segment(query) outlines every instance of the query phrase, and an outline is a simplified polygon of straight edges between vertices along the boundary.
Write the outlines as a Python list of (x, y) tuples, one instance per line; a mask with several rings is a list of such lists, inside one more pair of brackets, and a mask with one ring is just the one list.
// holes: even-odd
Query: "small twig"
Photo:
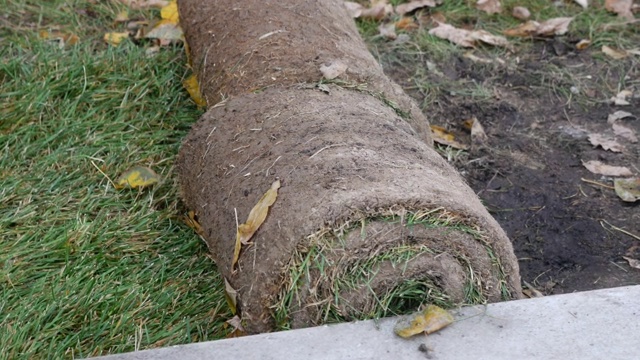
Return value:
[(623, 233), (636, 239), (640, 241), (640, 236), (636, 235), (621, 228), (615, 226), (611, 224), (605, 220), (600, 220), (601, 225), (604, 229), (604, 227), (603, 223), (605, 223), (611, 227), (613, 229)]
[(610, 189), (614, 190), (615, 188), (612, 186), (600, 183), (592, 180), (581, 178), (582, 181), (587, 183), (599, 186)]
[(92, 160), (91, 163), (106, 179), (110, 182), (114, 189), (118, 189), (117, 188), (115, 184), (110, 178), (107, 174), (105, 174)]
[(269, 168), (267, 168), (265, 172), (265, 176), (269, 176), (269, 170), (274, 166), (277, 161), (279, 161), (282, 156), (279, 156), (272, 164)]
[(329, 145), (322, 148), (308, 158), (310, 159), (314, 157), (320, 153), (321, 152), (327, 149), (332, 147), (344, 145), (342, 144), (331, 144), (333, 145)]
[(628, 271), (618, 264), (613, 261), (609, 261), (612, 262), (610, 263), (621, 269), (622, 271), (627, 272), (628, 272)]

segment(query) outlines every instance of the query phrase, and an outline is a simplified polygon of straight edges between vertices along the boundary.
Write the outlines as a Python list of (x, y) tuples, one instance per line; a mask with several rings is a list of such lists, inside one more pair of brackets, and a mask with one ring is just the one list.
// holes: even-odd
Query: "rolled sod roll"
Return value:
[[(237, 293), (237, 306), (247, 332), (253, 333), (391, 315), (415, 310), (427, 302), (449, 307), (519, 298), (521, 293), (518, 265), (508, 238), (458, 173), (432, 148), (427, 120), (410, 98), (388, 79), (366, 49), (341, 1), (212, 1), (179, 0), (180, 17), (203, 94), (211, 106), (191, 129), (180, 151), (177, 166), (183, 199), (188, 207), (197, 213), (206, 241), (220, 272)], [(281, 181), (278, 195), (265, 220), (241, 252), (234, 266), (234, 252), (238, 228), (275, 180)], [(342, 72), (328, 81), (326, 69), (333, 66)]]

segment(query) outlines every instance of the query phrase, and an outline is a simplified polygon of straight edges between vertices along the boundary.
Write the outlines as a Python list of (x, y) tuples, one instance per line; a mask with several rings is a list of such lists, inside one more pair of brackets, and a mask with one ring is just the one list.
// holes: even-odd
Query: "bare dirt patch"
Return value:
[[(640, 271), (629, 266), (622, 256), (637, 257), (638, 240), (611, 227), (613, 225), (636, 235), (640, 234), (640, 208), (638, 203), (625, 203), (618, 198), (612, 189), (589, 181), (611, 186), (611, 179), (592, 174), (582, 165), (582, 161), (599, 160), (612, 165), (628, 166), (636, 175), (640, 170), (640, 145), (619, 139), (626, 149), (620, 154), (593, 147), (587, 139), (588, 133), (605, 133), (611, 129), (606, 117), (617, 110), (633, 111), (640, 108), (640, 97), (631, 98), (629, 106), (615, 106), (607, 100), (625, 87), (640, 92), (640, 69), (638, 60), (610, 62), (597, 52), (576, 52), (569, 41), (537, 42), (527, 50), (516, 55), (504, 55), (503, 62), (477, 63), (458, 53), (439, 59), (426, 53), (402, 52), (390, 45), (377, 45), (373, 50), (378, 53), (386, 72), (422, 104), (424, 112), (432, 123), (460, 132), (462, 121), (474, 116), (481, 121), (490, 139), (487, 148), (461, 153), (442, 151), (463, 175), (510, 237), (519, 260), (522, 279), (547, 294), (551, 294), (636, 284), (640, 284)], [(640, 134), (640, 119), (624, 122)], [(493, 60), (496, 56), (487, 53), (480, 55)]]

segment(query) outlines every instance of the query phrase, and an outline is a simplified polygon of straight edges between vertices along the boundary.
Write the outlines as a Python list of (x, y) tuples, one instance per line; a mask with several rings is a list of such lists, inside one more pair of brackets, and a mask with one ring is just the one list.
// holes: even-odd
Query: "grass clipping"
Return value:
[[(408, 211), (404, 209), (391, 209), (371, 215), (361, 215), (337, 228), (327, 228), (309, 236), (297, 249), (285, 269), (281, 285), (282, 290), (272, 308), (277, 328), (284, 329), (329, 323), (376, 318), (409, 313), (428, 303), (447, 308), (467, 304), (477, 304), (512, 298), (505, 277), (505, 272), (481, 230), (442, 208), (422, 211)], [(375, 241), (382, 236), (388, 241)]]

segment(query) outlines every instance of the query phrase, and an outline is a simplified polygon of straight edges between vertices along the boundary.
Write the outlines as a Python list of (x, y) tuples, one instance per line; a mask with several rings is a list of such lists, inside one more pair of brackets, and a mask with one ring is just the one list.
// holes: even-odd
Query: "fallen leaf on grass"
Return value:
[(500, 13), (502, 9), (501, 8), (501, 4), (499, 0), (478, 0), (476, 4), (476, 8), (490, 14)]
[(450, 313), (440, 307), (433, 305), (428, 305), (425, 310), (400, 318), (394, 327), (394, 331), (399, 337), (408, 338), (414, 335), (421, 333), (431, 334), (453, 323), (454, 319)]
[(463, 150), (467, 150), (469, 147), (466, 145), (459, 142), (455, 140), (455, 136), (444, 128), (440, 126), (434, 125), (430, 125), (432, 137), (434, 141), (440, 144)]
[(362, 18), (369, 19), (380, 20), (384, 19), (387, 15), (393, 12), (393, 6), (389, 4), (388, 5), (386, 0), (376, 1), (371, 6), (367, 8), (358, 3), (354, 2), (345, 1), (344, 3), (348, 11), (352, 16), (354, 18)]
[(233, 288), (225, 277), (224, 279), (225, 293), (225, 298), (230, 309), (233, 315), (237, 315), (237, 291)]
[(247, 245), (252, 237), (265, 220), (267, 216), (269, 208), (273, 205), (276, 200), (278, 190), (281, 185), (279, 180), (274, 181), (271, 186), (271, 187), (251, 210), (246, 222), (238, 226), (234, 252), (231, 267), (232, 271), (238, 260), (242, 244)]
[(79, 42), (79, 37), (72, 33), (65, 33), (58, 31), (54, 31), (40, 30), (39, 33), (39, 37), (44, 40), (54, 42), (58, 42), (59, 47), (62, 48), (68, 45), (74, 45)]
[(638, 142), (638, 138), (634, 130), (623, 125), (622, 125), (615, 123), (612, 126), (615, 135), (619, 136), (627, 140), (632, 143), (636, 143)]
[(563, 35), (567, 33), (569, 25), (573, 19), (572, 17), (562, 17), (550, 19), (542, 23), (530, 20), (514, 28), (505, 30), (503, 33), (508, 36), (518, 37), (541, 36), (546, 36)]
[(632, 258), (626, 256), (622, 256), (623, 259), (627, 260), (628, 264), (629, 262), (630, 267), (640, 270), (640, 260)]
[(593, 161), (582, 162), (583, 166), (591, 172), (595, 174), (609, 176), (620, 176), (624, 177), (628, 176), (632, 176), (633, 174), (627, 167), (613, 166), (607, 165), (599, 161)]
[(612, 114), (608, 115), (607, 121), (609, 124), (613, 124), (617, 121), (628, 117), (633, 117), (635, 116), (631, 113), (624, 111), (618, 110), (620, 111), (617, 111)]
[(523, 20), (524, 20), (528, 19), (531, 15), (530, 11), (525, 7), (517, 6), (513, 8), (512, 15), (513, 16), (518, 19)]
[(630, 104), (627, 99), (627, 97), (631, 97), (633, 94), (633, 92), (629, 90), (622, 90), (614, 97), (613, 97), (609, 100), (615, 105), (623, 106), (627, 105), (631, 105)]
[(200, 224), (197, 220), (197, 216), (193, 210), (189, 210), (186, 217), (185, 215), (183, 218), (183, 220), (187, 226), (194, 230), (199, 236), (203, 237), (204, 235), (204, 230)]
[(205, 98), (202, 96), (197, 79), (196, 75), (193, 74), (189, 77), (183, 81), (183, 85), (190, 95), (192, 99), (196, 104), (197, 106), (202, 107), (206, 107), (207, 103)]
[(633, 0), (605, 0), (605, 9), (609, 11), (617, 14), (617, 16), (630, 20), (635, 18), (632, 12)]
[(167, 5), (161, 8), (161, 18), (169, 21), (176, 24), (179, 23), (179, 18), (178, 7), (177, 2), (174, 0)]
[(379, 34), (383, 37), (387, 39), (393, 40), (397, 38), (397, 35), (395, 31), (395, 23), (390, 23), (388, 24), (380, 24), (378, 27)]
[(448, 24), (440, 23), (439, 26), (430, 30), (429, 34), (449, 41), (464, 47), (475, 47), (479, 41), (495, 46), (510, 47), (508, 40), (502, 36), (494, 35), (484, 30), (468, 30), (456, 28)]
[(407, 3), (401, 4), (395, 7), (395, 12), (400, 15), (404, 15), (418, 9), (425, 7), (434, 7), (442, 3), (442, 0), (437, 1), (435, 0), (414, 0)]
[(135, 166), (125, 172), (116, 180), (115, 185), (117, 189), (128, 188), (141, 188), (145, 187), (150, 186), (159, 182), (160, 176), (151, 169), (147, 167), (139, 166)]
[(631, 54), (621, 49), (614, 48), (604, 45), (601, 50), (606, 55), (616, 60), (624, 59), (625, 58), (629, 56)]
[(413, 17), (402, 17), (401, 19), (395, 22), (395, 27), (396, 29), (405, 30), (414, 30), (419, 28), (418, 24), (414, 21)]
[(576, 49), (579, 50), (583, 50), (587, 48), (591, 45), (591, 40), (585, 39), (581, 39), (576, 45)]
[(104, 35), (103, 40), (109, 44), (113, 46), (117, 46), (118, 45), (124, 40), (129, 38), (129, 32), (109, 32)]
[(588, 1), (586, 0), (574, 0), (574, 2), (578, 4), (585, 9), (589, 8), (588, 7)]
[(169, 1), (165, 0), (118, 0), (122, 3), (129, 6), (133, 9), (159, 8), (169, 5)]
[(616, 140), (600, 134), (595, 134), (593, 133), (588, 136), (588, 139), (593, 146), (596, 147), (600, 146), (605, 150), (616, 152), (622, 152), (624, 149), (624, 147), (616, 141)]
[(614, 180), (614, 188), (616, 193), (623, 201), (628, 202), (634, 202), (640, 200), (640, 178), (634, 177), (635, 178), (617, 179)]
[(184, 41), (184, 35), (182, 30), (180, 26), (172, 21), (167, 19), (162, 19), (144, 36), (145, 38), (156, 39), (160, 40), (160, 45), (168, 45), (173, 42), (180, 42)]
[(115, 23), (123, 23), (129, 21), (129, 12), (126, 10), (124, 10), (119, 12), (114, 20)]

